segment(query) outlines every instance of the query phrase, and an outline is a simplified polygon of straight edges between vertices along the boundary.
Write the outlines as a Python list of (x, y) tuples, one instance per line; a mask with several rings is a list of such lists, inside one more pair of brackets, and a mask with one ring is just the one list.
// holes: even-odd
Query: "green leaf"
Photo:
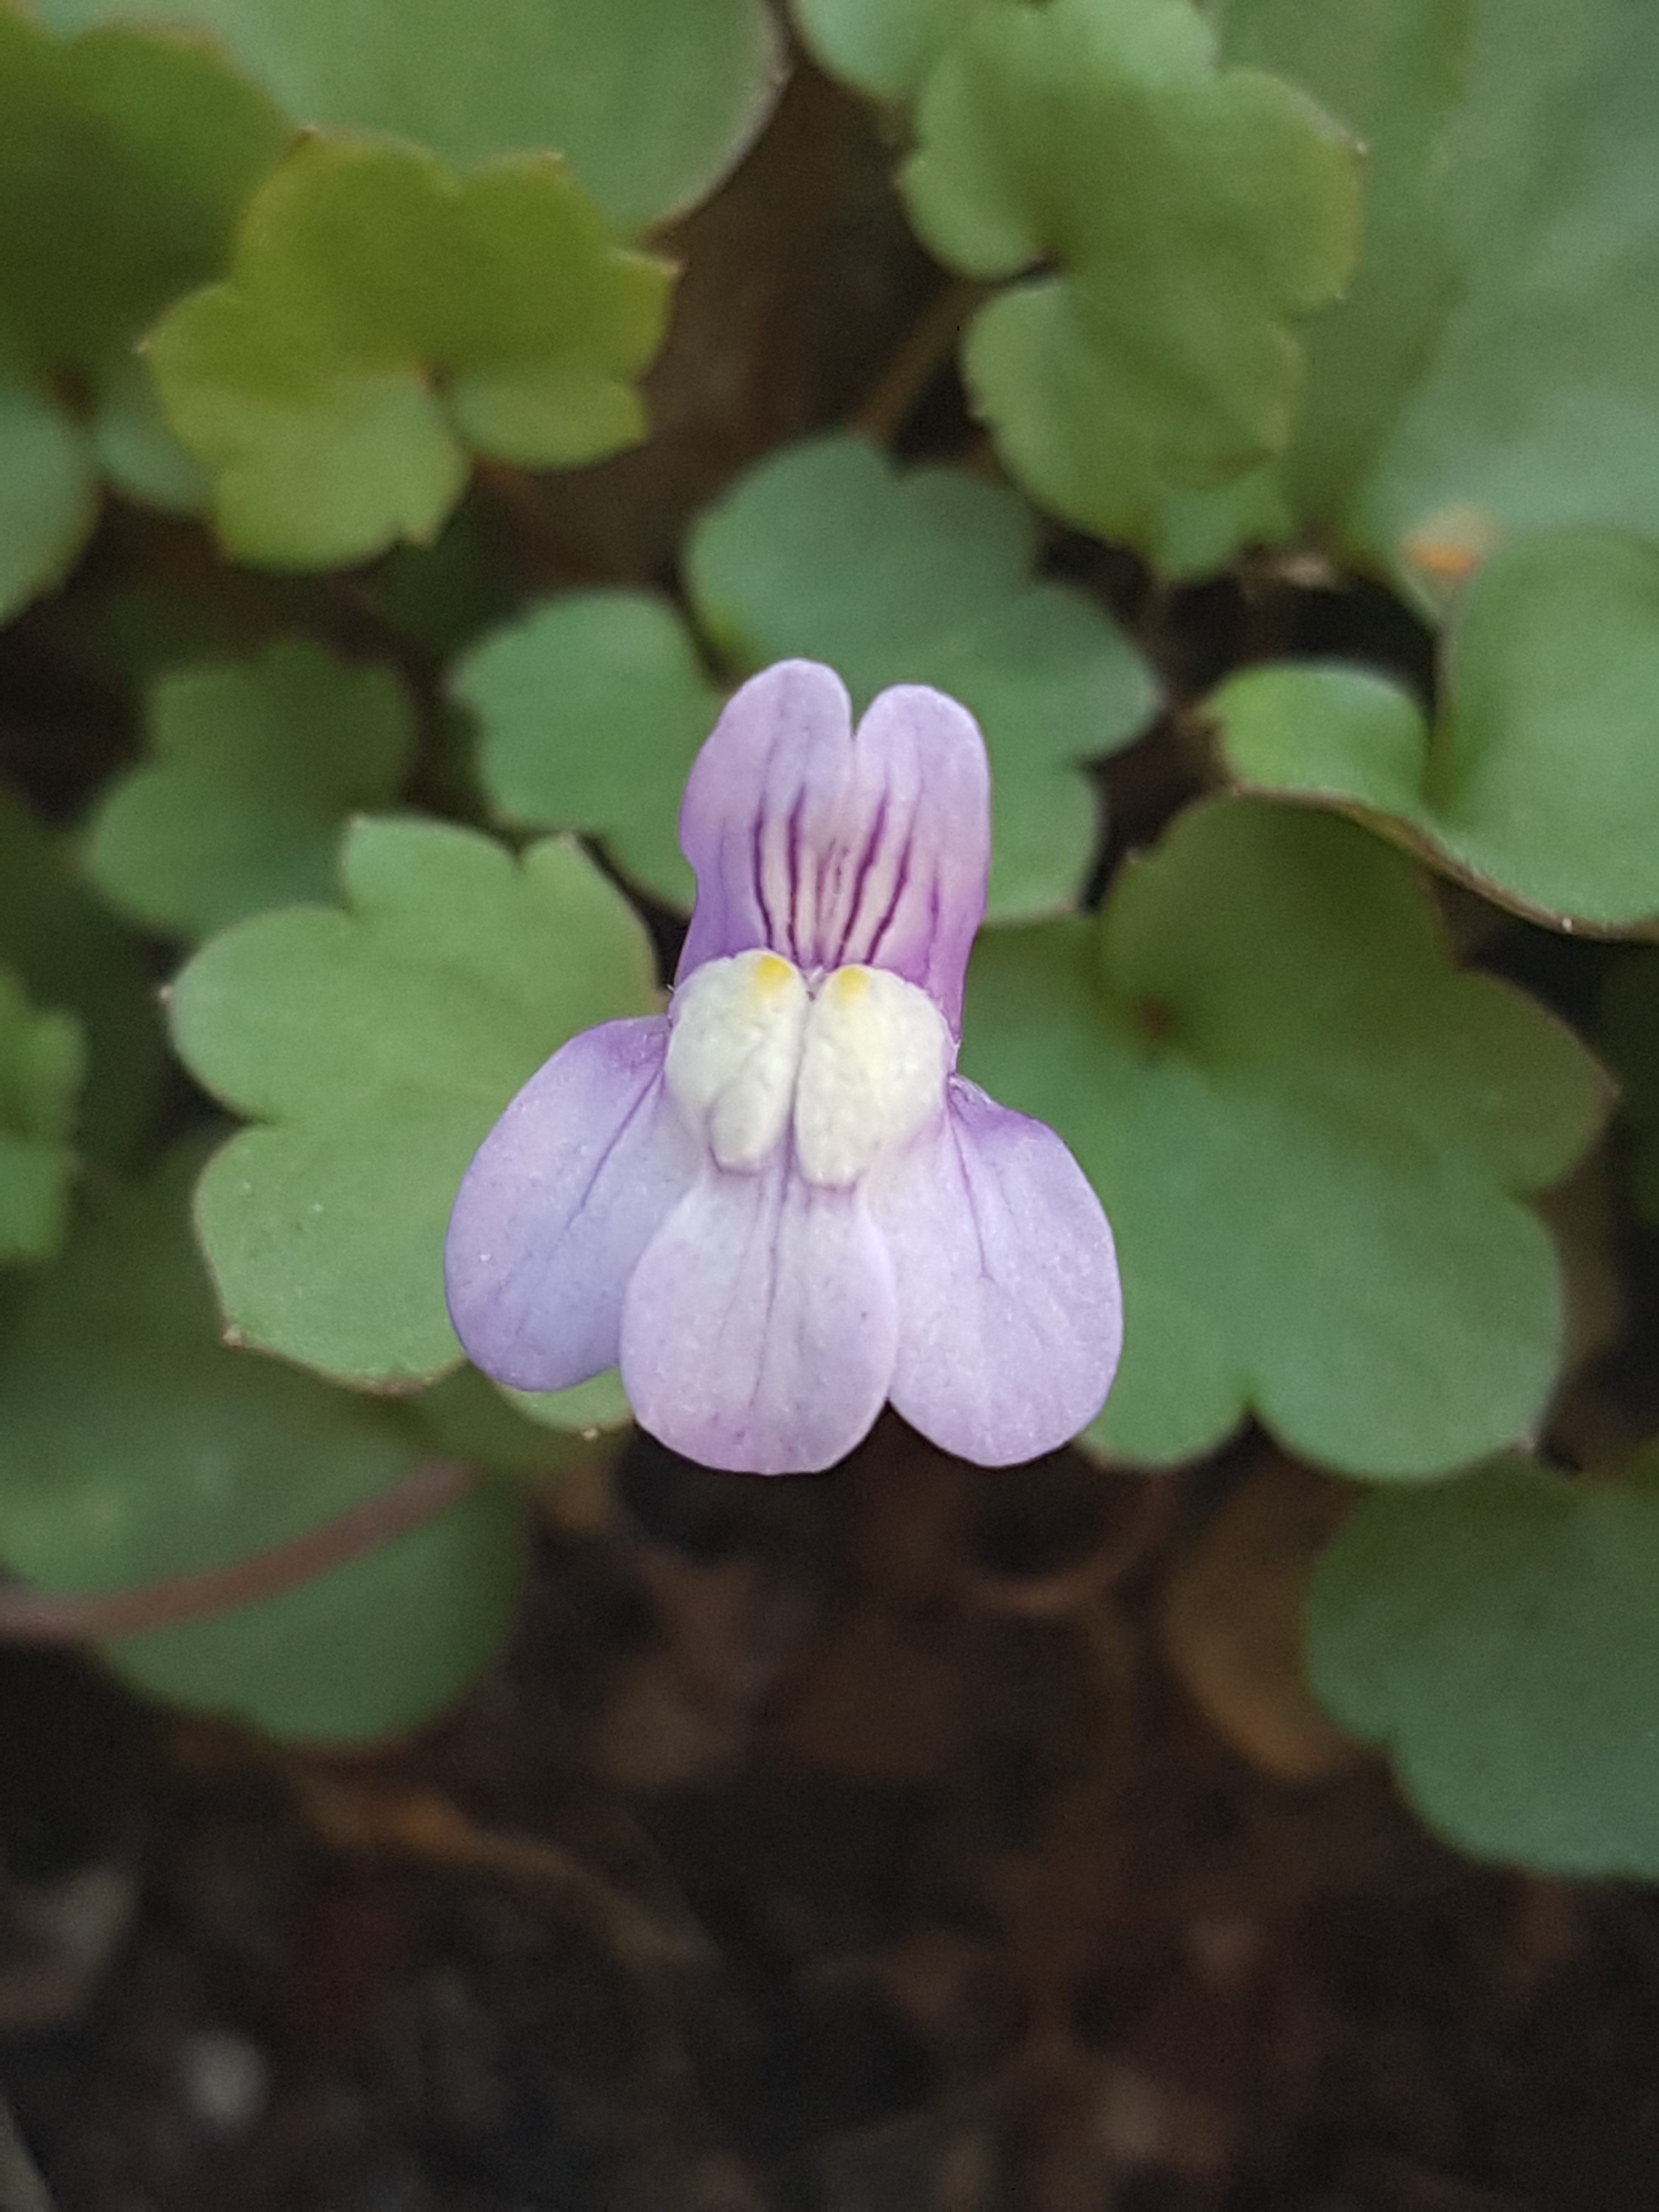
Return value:
[(1316, 1570), (1306, 1613), (1309, 1670), (1316, 1692), (1345, 1729), (1387, 1747), (1403, 1790), (1426, 1821), (1465, 1851), (1570, 1877), (1659, 1877), (1659, 1473), (1650, 1458), (1630, 1486), (1565, 1478), (1521, 1458), (1503, 1460), (1456, 1482), (1368, 1498)]
[(349, 667), (315, 643), (280, 643), (251, 663), (195, 668), (161, 678), (149, 696), (151, 759), (109, 786), (90, 826), (85, 857), (89, 872), (111, 900), (155, 929), (197, 938), (262, 908), (329, 896), (341, 834), (350, 813), (387, 805), (400, 789), (416, 743), (412, 711), (399, 682), (388, 669)]
[[(899, 473), (866, 441), (834, 435), (787, 448), (750, 471), (693, 527), (684, 555), (688, 592), (710, 648), (735, 678), (794, 654), (826, 661), (842, 674), (860, 711), (887, 684), (932, 683), (965, 702), (981, 722), (993, 765), (992, 918), (1054, 911), (1075, 898), (1097, 838), (1093, 793), (1079, 765), (1133, 741), (1155, 711), (1159, 694), (1149, 667), (1111, 621), (1077, 590), (1032, 578), (1040, 538), (1031, 512), (1007, 490), (939, 467)], [(674, 841), (679, 795), (689, 765), (720, 703), (684, 629), (662, 602), (640, 593), (568, 595), (487, 641), (459, 666), (453, 686), (482, 724), (481, 775), (492, 804), (507, 821), (580, 829), (603, 836), (622, 866), (665, 900), (685, 904), (691, 884)]]
[(11, 971), (0, 966), (0, 1263), (49, 1257), (61, 1242), (74, 1164), (70, 1139), (84, 1068), (85, 1054), (82, 1027), (72, 1014), (36, 1011)]
[(661, 339), (671, 279), (666, 264), (611, 244), (604, 220), (555, 155), (520, 157), (460, 179), (421, 149), (384, 141), (306, 140), (257, 192), (240, 234), (229, 279), (183, 300), (155, 330), (150, 356), (169, 420), (186, 446), (214, 471), (214, 521), (234, 554), (274, 566), (332, 566), (363, 559), (400, 539), (430, 540), (460, 497), (472, 451), (526, 467), (569, 467), (615, 452), (645, 435), (645, 410), (633, 384)]
[[(557, 148), (614, 224), (629, 230), (658, 220), (709, 192), (764, 122), (781, 77), (778, 41), (761, 0), (400, 0), (392, 8), (383, 0), (143, 0), (154, 15), (209, 29), (241, 69), (302, 124), (374, 129), (418, 141), (462, 168), (514, 154)], [(138, 0), (37, 0), (43, 15), (58, 27), (73, 27), (132, 13)]]
[(1102, 611), (1075, 590), (1031, 577), (1041, 544), (1037, 519), (1008, 491), (946, 468), (899, 473), (863, 441), (833, 437), (790, 448), (750, 472), (694, 526), (685, 554), (689, 590), (708, 633), (743, 675), (794, 653), (821, 659), (838, 669), (860, 710), (880, 689), (902, 681), (930, 683), (967, 704), (982, 726), (993, 767), (993, 863), (988, 910), (993, 919), (1057, 909), (1075, 900), (1097, 839), (1096, 808), (1079, 763), (1116, 750), (1141, 734), (1159, 702), (1150, 667)]
[(477, 719), (482, 733), (478, 772), (495, 812), (504, 823), (579, 830), (602, 839), (618, 866), (659, 899), (680, 908), (690, 906), (693, 878), (678, 848), (677, 826), (680, 794), (694, 756), (713, 726), (723, 696), (703, 672), (690, 637), (675, 611), (662, 599), (639, 592), (571, 592), (491, 633), (456, 665), (449, 689)]
[(1439, 714), (1432, 729), (1412, 696), (1392, 681), (1344, 665), (1258, 666), (1229, 680), (1209, 700), (1228, 765), (1246, 784), (1383, 817), (1486, 894), (1543, 920), (1623, 930), (1659, 919), (1659, 550), (1613, 536), (1582, 532), (1516, 543), (1492, 556), (1468, 589), (1448, 654)]
[(94, 454), (85, 434), (49, 397), (34, 386), (0, 376), (0, 621), (8, 620), (38, 594), (59, 582), (76, 562), (95, 526), (100, 502)]
[(940, 52), (983, 0), (792, 0), (791, 12), (800, 37), (822, 67), (873, 98), (894, 103), (913, 100)]
[(1650, 1224), (1659, 1223), (1659, 951), (1644, 948), (1626, 955), (1608, 978), (1603, 991), (1598, 1044), (1621, 1085), (1620, 1115), (1635, 1139), (1630, 1166), (1636, 1212)]
[(1292, 428), (1302, 361), (1292, 324), (1339, 292), (1357, 249), (1358, 150), (1300, 91), (1261, 71), (1216, 68), (1212, 29), (1188, 0), (1052, 0), (1040, 6), (1004, 3), (979, 8), (925, 79), (915, 112), (916, 147), (901, 183), (921, 237), (946, 264), (974, 277), (1020, 279), (979, 313), (963, 358), (970, 393), (1012, 471), (1042, 504), (1099, 535), (1152, 544), (1163, 488), (1223, 483), (1285, 447)]
[(1308, 392), (1297, 438), (1278, 471), (1285, 536), (1311, 526), (1333, 532), (1352, 555), (1393, 574), (1429, 610), (1495, 544), (1516, 535), (1586, 525), (1659, 536), (1659, 420), (1650, 367), (1659, 343), (1659, 233), (1650, 218), (1659, 118), (1650, 91), (1659, 65), (1659, 16), (1620, 0), (1592, 0), (1567, 10), (1544, 0), (1370, 0), (1365, 9), (1333, 11), (1320, 0), (1226, 0), (1220, 12), (1226, 54), (1296, 78), (1362, 137), (1368, 149), (1364, 254), (1347, 301), (1310, 331)]
[(550, 840), (515, 860), (489, 839), (459, 828), (421, 822), (364, 822), (349, 832), (342, 863), (347, 908), (303, 908), (252, 917), (208, 943), (178, 978), (169, 1003), (174, 1041), (187, 1066), (214, 1093), (262, 1125), (235, 1136), (208, 1165), (197, 1195), (197, 1223), (229, 1325), (237, 1338), (350, 1382), (401, 1389), (434, 1379), (460, 1362), (443, 1300), (441, 1255), (449, 1209), (469, 1158), (515, 1091), (569, 1036), (605, 1019), (649, 1011), (657, 1004), (646, 933), (618, 893), (574, 846)]
[[(385, 1490), (413, 1468), (416, 1454), (389, 1413), (288, 1368), (220, 1346), (211, 1297), (188, 1231), (188, 1193), (199, 1149), (177, 1151), (154, 1180), (84, 1225), (64, 1255), (0, 1313), (0, 1551), (10, 1569), (48, 1590), (97, 1591), (198, 1572), (285, 1542)], [(117, 1668), (145, 1690), (304, 1737), (345, 1740), (410, 1727), (455, 1697), (491, 1656), (512, 1620), (522, 1573), (522, 1536), (510, 1501), (483, 1490), (392, 1544), (289, 1593), (231, 1613), (122, 1641), (109, 1651)]]
[(1592, 1139), (1607, 1105), (1605, 1079), (1571, 1034), (1511, 986), (1452, 967), (1431, 905), (1406, 861), (1359, 829), (1327, 814), (1224, 799), (1188, 810), (1152, 855), (1122, 873), (1101, 918), (982, 935), (970, 968), (963, 1066), (996, 1098), (1050, 1122), (1073, 1147), (1113, 1219), (1123, 1275), (1127, 1337), (1119, 1382), (1093, 1434), (1106, 1449), (1135, 1462), (1172, 1462), (1210, 1448), (1252, 1408), (1295, 1451), (1326, 1465), (1376, 1478), (1431, 1476), (1528, 1432), (1546, 1405), (1561, 1352), (1563, 1298), (1549, 1235), (1519, 1197), (1559, 1181)]
[(616, 1370), (565, 1392), (547, 1395), (515, 1392), (493, 1383), (471, 1365), (465, 1365), (400, 1405), (416, 1432), (434, 1453), (510, 1474), (549, 1475), (583, 1463), (604, 1431), (623, 1426), (631, 1415)]
[(237, 213), (258, 176), (278, 157), (287, 130), (275, 109), (203, 46), (123, 29), (102, 29), (70, 42), (54, 39), (8, 9), (0, 12), (0, 617), (58, 580), (74, 562), (95, 522), (99, 468), (107, 465), (129, 489), (147, 497), (165, 472), (164, 444), (175, 467), (189, 465), (150, 417), (139, 458), (144, 377), (131, 349), (160, 308), (221, 267)]
[(130, 1158), (153, 1120), (161, 1083), (164, 1054), (153, 988), (125, 933), (68, 871), (44, 827), (0, 785), (0, 960), (13, 969), (34, 1005), (73, 1012), (84, 1028), (88, 1075), (77, 1134), (78, 1150), (102, 1164), (120, 1165)]

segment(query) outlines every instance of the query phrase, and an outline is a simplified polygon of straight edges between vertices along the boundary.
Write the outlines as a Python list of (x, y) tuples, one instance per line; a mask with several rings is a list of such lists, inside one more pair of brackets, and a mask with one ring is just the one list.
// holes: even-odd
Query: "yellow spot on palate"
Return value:
[(828, 992), (840, 1006), (850, 1008), (866, 997), (869, 990), (869, 971), (862, 967), (848, 966), (836, 969), (829, 980)]
[(795, 972), (790, 963), (776, 954), (765, 953), (755, 963), (752, 978), (753, 987), (757, 993), (769, 999), (775, 998), (787, 988)]

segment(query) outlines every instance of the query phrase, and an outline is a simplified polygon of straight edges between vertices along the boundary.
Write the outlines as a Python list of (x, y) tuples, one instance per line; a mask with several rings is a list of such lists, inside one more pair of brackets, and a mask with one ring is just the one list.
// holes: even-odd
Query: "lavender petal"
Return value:
[(639, 1256), (696, 1176), (699, 1154), (664, 1091), (661, 1076), (669, 1027), (665, 1018), (653, 1017), (609, 1023), (572, 1039), (516, 1095), (476, 1155), (460, 1187), (451, 1218), (446, 1251), (446, 1286), (452, 1321), (471, 1358), (499, 1382), (534, 1391), (566, 1389), (616, 1364), (624, 1293)]
[(810, 661), (782, 661), (745, 684), (730, 700), (690, 772), (680, 817), (681, 845), (698, 878), (698, 900), (678, 969), (682, 977), (711, 958), (769, 946), (808, 972), (861, 963), (888, 969), (929, 992), (957, 1032), (967, 953), (983, 912), (989, 853), (988, 769), (980, 732), (965, 708), (923, 685), (896, 686), (877, 697), (854, 734), (846, 690), (832, 671)]
[(1043, 1125), (998, 1106), (970, 1084), (953, 1078), (944, 1115), (868, 1192), (871, 1211), (893, 1255), (902, 1324), (890, 1400), (910, 1424), (942, 1449), (982, 1466), (1001, 1466), (1034, 1458), (1070, 1440), (1100, 1411), (1115, 1370), (1121, 1341), (1121, 1298), (1111, 1233), (1095, 1194), (1062, 1141)]
[(648, 1246), (629, 1287), (623, 1313), (620, 1358), (624, 1382), (639, 1423), (671, 1448), (711, 1468), (758, 1474), (815, 1472), (833, 1465), (860, 1442), (878, 1414), (892, 1374), (897, 1330), (891, 1263), (855, 1191), (811, 1189), (791, 1169), (786, 1146), (761, 1173), (729, 1174), (710, 1166)]

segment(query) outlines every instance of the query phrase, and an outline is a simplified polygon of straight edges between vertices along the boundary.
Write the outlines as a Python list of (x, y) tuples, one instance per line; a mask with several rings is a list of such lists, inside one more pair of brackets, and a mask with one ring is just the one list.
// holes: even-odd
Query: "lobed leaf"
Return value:
[(1578, 532), (1515, 543), (1493, 556), (1468, 588), (1448, 649), (1439, 710), (1432, 727), (1408, 692), (1391, 680), (1343, 664), (1264, 665), (1226, 681), (1209, 700), (1227, 764), (1246, 785), (1384, 818), (1485, 894), (1550, 923), (1625, 930), (1659, 921), (1659, 548), (1603, 533)]
[(1659, 231), (1650, 217), (1659, 120), (1650, 91), (1659, 67), (1659, 18), (1616, 0), (1560, 9), (1546, 0), (1376, 0), (1363, 9), (1333, 12), (1318, 0), (1224, 0), (1217, 13), (1227, 55), (1293, 77), (1360, 135), (1368, 148), (1364, 252), (1347, 301), (1310, 331), (1307, 398), (1285, 460), (1243, 490), (1243, 516), (1212, 501), (1200, 518), (1214, 566), (1245, 536), (1327, 531), (1353, 556), (1392, 575), (1431, 612), (1496, 544), (1525, 534), (1585, 526), (1659, 537), (1659, 419), (1650, 367), (1659, 343)]
[(310, 139), (301, 143), (255, 196), (240, 234), (229, 277), (179, 302), (153, 332), (150, 358), (173, 428), (213, 473), (215, 525), (233, 554), (273, 566), (332, 566), (364, 559), (403, 538), (429, 541), (459, 499), (473, 452), (526, 467), (568, 467), (614, 453), (644, 436), (645, 412), (633, 383), (660, 342), (671, 278), (665, 263), (612, 244), (603, 218), (555, 155), (519, 157), (461, 179), (422, 149), (386, 141)]
[(658, 220), (709, 193), (764, 123), (782, 75), (778, 39), (762, 0), (539, 0), (531, 8), (516, 0), (402, 0), (392, 9), (382, 0), (37, 0), (43, 16), (58, 28), (76, 28), (137, 12), (208, 30), (246, 74), (301, 124), (385, 131), (423, 143), (460, 168), (551, 147), (562, 154), (613, 225), (629, 230)]
[[(993, 919), (1055, 910), (1075, 899), (1097, 840), (1096, 809), (1081, 764), (1133, 741), (1157, 708), (1153, 674), (1126, 637), (1080, 592), (1034, 577), (1039, 530), (1029, 509), (1008, 491), (940, 467), (900, 473), (864, 441), (836, 435), (790, 447), (753, 468), (693, 526), (684, 554), (687, 591), (707, 645), (733, 678), (794, 654), (836, 666), (860, 709), (892, 683), (929, 682), (963, 701), (981, 722), (993, 765), (994, 859), (988, 907)], [(505, 821), (578, 829), (603, 837), (622, 866), (665, 901), (687, 904), (691, 884), (673, 839), (685, 772), (720, 702), (685, 631), (663, 602), (638, 593), (570, 594), (488, 640), (459, 665), (452, 686), (481, 724), (480, 773), (492, 804)]]
[(141, 433), (146, 382), (131, 348), (161, 307), (222, 266), (237, 213), (260, 174), (278, 157), (287, 131), (279, 113), (204, 47), (115, 27), (63, 41), (0, 7), (0, 618), (60, 580), (76, 559), (95, 522), (101, 476), (161, 505), (191, 505), (198, 488), (185, 458), (150, 417)]
[(34, 1009), (13, 973), (0, 966), (0, 1264), (51, 1257), (62, 1239), (75, 1161), (70, 1139), (84, 1068), (84, 1040), (81, 1024), (70, 1014)]
[(1170, 1463), (1209, 1449), (1252, 1410), (1301, 1456), (1370, 1478), (1425, 1478), (1530, 1432), (1549, 1396), (1562, 1350), (1562, 1295), (1552, 1241), (1522, 1198), (1560, 1179), (1593, 1138), (1607, 1103), (1605, 1079), (1567, 1030), (1507, 983), (1455, 970), (1408, 864), (1356, 827), (1327, 814), (1220, 799), (1188, 810), (1153, 854), (1123, 872), (1101, 918), (982, 935), (970, 969), (962, 1064), (998, 1099), (1051, 1123), (1073, 1149), (1113, 1219), (1128, 1327), (1119, 1381), (1092, 1435), (1109, 1451), (1136, 1462)]
[(1564, 1477), (1522, 1457), (1500, 1460), (1458, 1481), (1367, 1498), (1319, 1565), (1305, 1611), (1309, 1669), (1316, 1694), (1346, 1729), (1386, 1746), (1403, 1790), (1424, 1819), (1462, 1850), (1559, 1875), (1653, 1879), (1659, 1872), (1659, 1473), (1650, 1455), (1628, 1486)]
[(309, 641), (274, 645), (255, 661), (185, 669), (159, 678), (149, 696), (150, 759), (107, 785), (89, 828), (85, 856), (89, 874), (113, 902), (153, 928), (197, 938), (264, 908), (329, 895), (340, 837), (350, 814), (386, 805), (400, 789), (413, 757), (413, 710), (398, 678), (385, 667), (352, 667)]
[(1358, 149), (1303, 93), (1260, 70), (1218, 67), (1212, 27), (1188, 0), (996, 0), (971, 14), (924, 78), (915, 109), (915, 148), (900, 184), (922, 239), (947, 264), (975, 278), (1017, 280), (978, 313), (963, 351), (966, 381), (1011, 470), (1042, 505), (1097, 534), (1152, 545), (1164, 488), (1224, 483), (1283, 447), (1291, 436), (1302, 366), (1293, 324), (1340, 292), (1357, 251)]
[(0, 785), (0, 961), (11, 969), (36, 1006), (62, 1009), (76, 1016), (84, 1033), (88, 1078), (76, 1133), (78, 1151), (103, 1165), (118, 1166), (129, 1160), (153, 1120), (161, 1085), (164, 1050), (153, 989), (132, 945), (112, 917), (68, 870), (54, 842), (32, 814)]
[[(209, 1288), (191, 1238), (187, 1205), (198, 1148), (175, 1151), (155, 1178), (83, 1224), (64, 1257), (0, 1309), (0, 1553), (11, 1570), (46, 1590), (94, 1591), (162, 1580), (227, 1564), (292, 1539), (392, 1486), (415, 1466), (416, 1450), (388, 1412), (283, 1365), (221, 1347)], [(524, 1534), (507, 1495), (485, 1487), (385, 1547), (294, 1590), (235, 1612), (119, 1641), (106, 1655), (141, 1689), (295, 1736), (342, 1741), (410, 1728), (456, 1697), (491, 1657), (511, 1623), (522, 1581)]]
[(449, 1211), (467, 1161), (512, 1096), (559, 1044), (600, 1020), (649, 1011), (656, 1002), (649, 946), (641, 926), (617, 892), (574, 846), (556, 841), (535, 846), (517, 862), (485, 836), (425, 821), (357, 823), (343, 846), (344, 908), (302, 907), (252, 917), (206, 944), (178, 977), (169, 1003), (174, 1042), (188, 1066), (219, 1097), (260, 1125), (234, 1136), (208, 1164), (197, 1194), (198, 1228), (233, 1336), (351, 1383), (405, 1389), (453, 1370), (461, 1358), (443, 1304), (441, 1251)]

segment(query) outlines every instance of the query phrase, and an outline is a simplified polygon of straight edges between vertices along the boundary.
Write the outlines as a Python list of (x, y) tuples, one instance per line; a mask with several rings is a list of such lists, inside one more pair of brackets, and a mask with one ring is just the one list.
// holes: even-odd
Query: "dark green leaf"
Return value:
[(35, 1006), (70, 1010), (83, 1024), (88, 1056), (88, 1080), (77, 1133), (78, 1150), (103, 1164), (118, 1165), (130, 1157), (153, 1119), (161, 1079), (163, 1047), (153, 989), (125, 933), (68, 872), (47, 832), (0, 786), (0, 960), (13, 969)]
[(112, 900), (156, 929), (195, 938), (265, 908), (327, 896), (334, 884), (337, 848), (348, 816), (390, 803), (410, 768), (415, 738), (412, 711), (398, 680), (386, 668), (352, 668), (309, 641), (273, 646), (258, 661), (181, 671), (158, 681), (149, 702), (152, 760), (119, 777), (107, 790), (91, 825), (86, 855), (90, 873)]
[[(414, 1467), (416, 1450), (390, 1413), (284, 1366), (220, 1346), (210, 1293), (188, 1232), (188, 1194), (198, 1153), (176, 1152), (155, 1180), (84, 1225), (64, 1258), (9, 1304), (0, 1321), (0, 1553), (12, 1570), (49, 1590), (95, 1591), (198, 1572), (292, 1539), (390, 1486)], [(121, 1642), (109, 1655), (143, 1688), (298, 1736), (342, 1740), (408, 1728), (455, 1697), (492, 1655), (511, 1620), (521, 1577), (522, 1538), (512, 1503), (485, 1490), (384, 1548), (289, 1593), (236, 1612)]]
[(160, 424), (132, 347), (161, 307), (220, 268), (237, 212), (258, 176), (278, 157), (286, 130), (276, 110), (202, 46), (111, 28), (70, 42), (54, 39), (8, 9), (0, 11), (0, 619), (60, 579), (76, 558), (96, 520), (98, 476), (106, 470), (136, 495), (190, 503), (190, 464)]
[(61, 1242), (74, 1159), (70, 1141), (85, 1060), (82, 1027), (71, 1014), (35, 1011), (15, 975), (0, 966), (0, 1263), (49, 1257)]
[(1565, 1478), (1521, 1458), (1500, 1461), (1458, 1482), (1369, 1497), (1318, 1567), (1306, 1616), (1310, 1672), (1316, 1693), (1345, 1729), (1387, 1746), (1404, 1790), (1425, 1820), (1463, 1850), (1569, 1877), (1659, 1876), (1659, 1472), (1651, 1460), (1630, 1486)]
[(43, 15), (56, 26), (72, 28), (137, 11), (209, 29), (246, 73), (301, 123), (387, 131), (425, 143), (459, 167), (550, 147), (562, 152), (613, 223), (628, 229), (657, 220), (710, 191), (763, 123), (781, 76), (777, 36), (759, 0), (39, 0)]

